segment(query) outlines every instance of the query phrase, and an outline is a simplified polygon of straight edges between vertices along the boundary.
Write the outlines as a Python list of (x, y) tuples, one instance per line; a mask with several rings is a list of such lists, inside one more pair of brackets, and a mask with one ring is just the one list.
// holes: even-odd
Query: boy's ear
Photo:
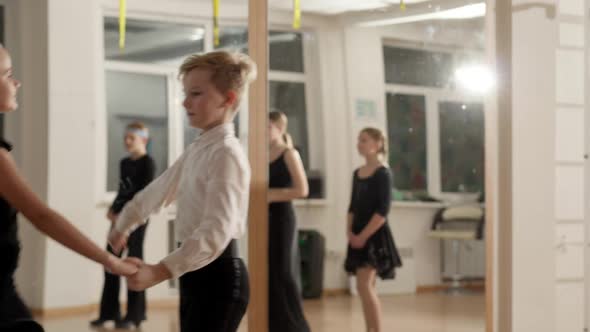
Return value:
[(234, 107), (237, 102), (237, 95), (235, 91), (231, 90), (226, 93), (226, 101), (224, 104), (224, 105), (230, 107), (228, 106)]

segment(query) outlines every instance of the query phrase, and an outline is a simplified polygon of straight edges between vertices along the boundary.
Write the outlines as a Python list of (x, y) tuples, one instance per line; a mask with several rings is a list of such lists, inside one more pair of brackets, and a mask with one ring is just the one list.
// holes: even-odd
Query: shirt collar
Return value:
[(194, 142), (200, 145), (208, 145), (217, 141), (225, 137), (230, 135), (235, 136), (235, 127), (233, 122), (229, 122), (217, 126), (202, 133), (197, 136)]

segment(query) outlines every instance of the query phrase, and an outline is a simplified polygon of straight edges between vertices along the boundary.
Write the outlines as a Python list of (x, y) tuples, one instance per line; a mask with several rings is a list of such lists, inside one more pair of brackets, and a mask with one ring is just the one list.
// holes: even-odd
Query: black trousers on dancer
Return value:
[(223, 254), (213, 262), (201, 269), (180, 276), (180, 332), (236, 332), (241, 321), (246, 311), (249, 300), (249, 282), (247, 270), (243, 261), (237, 254), (237, 242), (233, 239)]
[(269, 328), (269, 332), (309, 332), (310, 328), (303, 312), (299, 271), (299, 255), (295, 214), (291, 203), (272, 203), (269, 208)]
[[(101, 299), (99, 319), (108, 320), (121, 320), (119, 296), (120, 284), (120, 276), (104, 271), (105, 280)], [(146, 302), (145, 291), (136, 292), (128, 289), (127, 296), (128, 301), (126, 319), (133, 322), (140, 322), (146, 319)], [(143, 245), (147, 223), (138, 228), (130, 234), (127, 244), (128, 246), (128, 257), (135, 257), (143, 259)], [(111, 245), (107, 245), (107, 250), (111, 253), (115, 254), (110, 246)], [(120, 253), (118, 256), (121, 257)]]

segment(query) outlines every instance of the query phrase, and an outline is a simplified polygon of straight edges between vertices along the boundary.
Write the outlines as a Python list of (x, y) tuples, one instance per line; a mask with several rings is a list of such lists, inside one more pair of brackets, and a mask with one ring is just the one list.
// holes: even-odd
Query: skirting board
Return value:
[[(96, 303), (84, 305), (68, 307), (43, 309), (35, 308), (30, 309), (35, 318), (47, 319), (60, 318), (79, 315), (90, 314), (98, 311), (99, 307), (100, 306)], [(173, 309), (178, 307), (178, 299), (163, 299), (161, 300), (150, 300), (147, 305), (149, 309)], [(123, 309), (126, 307), (126, 302), (121, 303)]]

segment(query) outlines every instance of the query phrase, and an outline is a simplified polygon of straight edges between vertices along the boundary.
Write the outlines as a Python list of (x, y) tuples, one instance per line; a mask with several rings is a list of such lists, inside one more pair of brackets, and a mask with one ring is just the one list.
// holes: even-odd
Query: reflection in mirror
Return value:
[[(269, 171), (268, 219), (269, 261), (270, 326), (272, 332), (299, 331), (483, 331), (485, 322), (485, 221), (484, 112), (488, 112), (487, 95), (494, 82), (485, 66), (484, 3), (476, 1), (394, 0), (269, 0), (268, 49), (268, 107), (255, 110), (267, 113), (268, 159), (262, 162)], [(188, 95), (178, 77), (179, 67), (187, 55), (222, 50), (254, 54), (248, 43), (253, 40), (248, 25), (248, 2), (244, 0), (220, 1), (219, 17), (212, 18), (214, 0), (128, 1), (125, 49), (119, 49), (118, 1), (79, 2), (81, 15), (50, 9), (47, 33), (21, 35), (47, 36), (49, 41), (26, 40), (20, 44), (27, 49), (46, 45), (52, 61), (44, 61), (51, 82), (48, 111), (40, 133), (15, 133), (20, 137), (45, 134), (48, 146), (30, 143), (28, 138), (23, 168), (31, 174), (37, 191), (47, 194), (42, 198), (59, 206), (94, 241), (104, 246), (117, 212), (113, 208), (127, 189), (140, 187), (126, 176), (127, 169), (138, 170), (134, 142), (143, 143), (154, 164), (154, 177), (173, 165), (201, 134), (182, 103)], [(90, 331), (89, 322), (129, 327), (141, 325), (142, 331), (185, 331), (178, 318), (180, 285), (178, 277), (157, 284), (145, 293), (120, 298), (116, 280), (111, 285), (112, 312), (99, 310), (105, 280), (111, 277), (100, 267), (67, 253), (51, 241), (39, 241), (39, 235), (32, 227), (22, 234), (24, 250), (19, 280), (26, 303), (47, 313), (75, 312), (67, 318), (41, 318), (46, 331)], [(191, 234), (181, 223), (192, 214), (174, 204), (150, 214), (142, 254), (145, 261), (153, 264), (175, 251)], [(244, 150), (262, 130), (249, 133), (249, 111), (246, 99), (235, 119), (235, 134)], [(191, 207), (201, 207), (204, 201), (224, 198), (220, 186), (240, 176), (215, 181), (210, 191), (187, 203)], [(241, 258), (249, 256), (245, 233), (238, 244)], [(74, 39), (81, 52), (73, 58), (71, 50), (60, 50)], [(59, 22), (74, 22), (77, 26), (64, 36)], [(25, 97), (38, 96), (36, 83), (28, 85)], [(202, 312), (213, 309), (213, 300), (193, 317), (211, 318)], [(197, 285), (210, 291), (221, 277)], [(4, 39), (4, 6), (0, 11), (0, 39)], [(63, 162), (77, 152), (76, 167)], [(219, 43), (214, 42), (215, 21), (219, 22)], [(127, 125), (140, 120), (149, 130)], [(62, 91), (75, 91), (71, 98), (62, 98)], [(237, 330), (246, 332), (246, 318)], [(206, 180), (201, 173), (191, 184)], [(104, 17), (98, 23), (85, 17)], [(23, 18), (31, 15), (23, 4)], [(23, 105), (39, 105), (27, 98)], [(65, 283), (64, 270), (73, 275)], [(224, 309), (214, 309), (215, 314), (226, 314)], [(143, 297), (148, 309), (143, 317)], [(206, 155), (195, 151), (195, 159)]]
[[(269, 1), (269, 111), (283, 114), (270, 119), (269, 270), (270, 331), (306, 331), (308, 326), (313, 331), (388, 331), (394, 329), (409, 331), (450, 329), (454, 331), (483, 331), (485, 327), (485, 276), (484, 117), (486, 99), (494, 81), (486, 66), (484, 28), (485, 7), (484, 3), (427, 1), (301, 1), (299, 9), (291, 1)], [(307, 175), (309, 192), (306, 200), (300, 200), (299, 168)], [(298, 298), (291, 296), (289, 301), (278, 301), (294, 287), (298, 288)], [(291, 139), (298, 158), (289, 159), (287, 136)], [(296, 25), (297, 9), (301, 11), (301, 28)], [(315, 194), (318, 182), (322, 195)]]

